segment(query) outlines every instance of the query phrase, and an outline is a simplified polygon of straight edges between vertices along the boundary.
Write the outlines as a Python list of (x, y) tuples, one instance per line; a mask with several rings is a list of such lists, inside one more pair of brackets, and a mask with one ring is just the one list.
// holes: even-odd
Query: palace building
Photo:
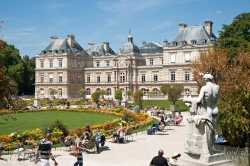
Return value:
[(162, 45), (156, 42), (145, 42), (144, 40), (139, 48), (133, 41), (133, 38), (130, 34), (127, 39), (127, 43), (121, 47), (117, 53), (110, 47), (110, 43), (106, 41), (101, 44), (88, 43), (88, 48), (83, 49), (81, 45), (75, 40), (75, 36), (71, 34), (64, 39), (60, 39), (55, 36), (51, 36), (51, 42), (40, 54), (36, 55), (35, 88), (41, 98), (47, 98), (51, 97), (50, 92), (52, 88), (57, 90), (56, 98), (79, 98), (78, 90), (84, 87), (87, 91), (87, 98), (89, 98), (93, 92), (103, 89), (107, 92), (106, 98), (113, 99), (116, 90), (120, 89), (124, 91), (134, 91), (140, 89), (145, 95), (152, 91), (159, 92), (162, 85), (168, 84), (172, 85), (181, 83), (184, 87), (183, 95), (188, 95), (197, 96), (197, 83), (192, 80), (192, 72), (189, 64), (191, 60), (199, 56), (199, 50), (205, 50), (209, 44), (218, 43), (217, 37), (213, 34), (212, 29), (213, 22), (207, 19), (204, 26), (188, 26), (184, 23), (179, 23), (179, 33), (175, 39), (171, 42), (164, 40)]

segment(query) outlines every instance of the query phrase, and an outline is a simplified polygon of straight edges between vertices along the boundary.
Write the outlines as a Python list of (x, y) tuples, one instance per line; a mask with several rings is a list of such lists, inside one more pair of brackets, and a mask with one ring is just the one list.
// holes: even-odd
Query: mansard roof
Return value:
[(140, 51), (138, 47), (138, 46), (133, 43), (133, 38), (130, 34), (128, 37), (128, 42), (120, 48), (119, 54), (125, 54), (136, 53), (140, 53)]
[(145, 46), (140, 47), (140, 52), (143, 53), (163, 53), (163, 46), (161, 44), (154, 42), (150, 42), (144, 45)]
[(204, 26), (198, 25), (200, 26), (191, 26), (184, 28), (182, 32), (171, 42), (173, 43), (169, 43), (169, 46), (180, 46), (184, 44), (189, 44), (193, 45), (195, 42), (195, 45), (204, 44), (212, 43), (213, 42), (217, 42), (217, 38), (213, 33), (210, 35), (207, 33)]
[[(50, 37), (53, 39), (51, 43), (43, 50), (42, 51), (40, 54), (47, 54), (51, 53), (56, 54), (60, 54), (64, 53), (75, 54), (80, 53), (84, 55), (88, 55), (86, 51), (73, 39), (72, 41), (69, 42), (69, 39), (66, 38), (62, 39), (58, 39), (55, 35), (54, 38)], [(71, 44), (69, 43), (71, 42)]]
[(108, 47), (108, 51), (105, 50), (103, 45), (101, 44), (96, 44), (98, 45), (92, 44), (87, 50), (86, 48), (86, 52), (90, 55), (95, 56), (112, 55), (116, 55), (116, 54), (113, 50), (112, 48)]

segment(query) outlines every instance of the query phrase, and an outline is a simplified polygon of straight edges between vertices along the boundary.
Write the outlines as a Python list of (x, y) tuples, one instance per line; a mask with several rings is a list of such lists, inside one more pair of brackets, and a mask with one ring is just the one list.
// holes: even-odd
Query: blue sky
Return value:
[(230, 24), (235, 16), (244, 12), (250, 12), (250, 0), (1, 0), (0, 19), (4, 21), (0, 30), (0, 35), (4, 35), (4, 39), (9, 44), (13, 44), (20, 52), (21, 56), (27, 55), (33, 57), (47, 47), (50, 43), (50, 37), (55, 35), (61, 38), (65, 38), (69, 34), (74, 34), (78, 43), (86, 50), (89, 41), (99, 45), (105, 41), (110, 42), (110, 46), (116, 53), (127, 41), (128, 33), (130, 28), (133, 40), (136, 45), (141, 46), (142, 41), (148, 42), (153, 41), (163, 43), (164, 39), (171, 41), (178, 35), (178, 23), (185, 22), (188, 26), (195, 25), (204, 25), (204, 21), (208, 19), (213, 20), (213, 32), (216, 36), (222, 28), (222, 24)]

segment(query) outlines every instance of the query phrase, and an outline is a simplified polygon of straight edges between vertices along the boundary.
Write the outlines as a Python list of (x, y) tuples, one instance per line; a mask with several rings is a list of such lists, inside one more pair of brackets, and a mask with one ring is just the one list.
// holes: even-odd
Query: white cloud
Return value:
[(221, 11), (216, 11), (216, 14), (221, 14), (223, 12)]
[(59, 9), (68, 5), (63, 3), (49, 2), (51, 3), (46, 4), (46, 9), (55, 10), (55, 9)]

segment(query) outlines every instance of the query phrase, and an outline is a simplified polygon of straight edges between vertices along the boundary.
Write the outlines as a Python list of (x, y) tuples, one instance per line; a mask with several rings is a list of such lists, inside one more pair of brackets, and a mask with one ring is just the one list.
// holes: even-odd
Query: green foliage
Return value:
[(27, 103), (25, 102), (20, 98), (15, 98), (17, 99), (13, 99), (13, 101), (11, 105), (11, 107), (12, 105), (11, 110), (16, 111), (25, 110), (27, 106)]
[(134, 117), (130, 114), (124, 113), (121, 118), (123, 118), (121, 119), (127, 122), (131, 122), (134, 121)]
[(166, 90), (168, 94), (168, 99), (173, 102), (173, 105), (175, 105), (175, 102), (181, 97), (181, 93), (183, 92), (184, 87), (182, 85), (176, 84), (172, 86), (168, 86)]
[(122, 99), (122, 90), (116, 90), (115, 93), (115, 99), (119, 100), (119, 103)]
[(167, 93), (167, 89), (171, 86), (167, 84), (162, 86), (161, 86), (160, 90), (162, 94), (166, 95)]
[[(160, 107), (161, 108), (170, 108), (170, 105), (172, 105), (172, 102), (168, 100), (144, 100), (142, 104), (143, 109), (144, 108), (148, 106), (153, 106), (155, 105)], [(190, 108), (187, 105), (180, 100), (177, 100), (175, 104), (179, 106), (179, 110), (182, 111), (186, 111)]]
[(132, 91), (127, 91), (126, 93), (129, 99), (130, 101), (131, 99), (131, 95), (132, 97), (133, 93)]
[(142, 104), (143, 99), (142, 101), (143, 92), (140, 90), (136, 90), (133, 94), (134, 102), (139, 105), (141, 106)]
[(78, 92), (79, 95), (83, 97), (84, 100), (87, 93), (87, 90), (85, 88), (81, 88)]
[(58, 129), (62, 131), (64, 136), (67, 136), (68, 134), (68, 128), (62, 121), (62, 120), (56, 118), (53, 122), (51, 122), (48, 128), (48, 132), (52, 133), (54, 130), (54, 129)]
[(57, 92), (57, 90), (52, 88), (53, 89), (49, 89), (51, 90), (49, 91), (51, 96), (54, 98), (54, 96)]
[(230, 53), (229, 55), (231, 60), (236, 54), (237, 56), (237, 51), (240, 47), (241, 51), (243, 49), (245, 49), (245, 51), (250, 50), (250, 29), (249, 31), (250, 23), (250, 12), (246, 13), (243, 13), (236, 16), (233, 21), (230, 25), (223, 25), (223, 27), (221, 31), (218, 32), (220, 32), (219, 36), (219, 40), (220, 44), (219, 45), (223, 48), (228, 48)]
[(97, 104), (99, 102), (100, 94), (101, 96), (100, 91), (97, 91), (91, 94), (91, 96), (92, 100)]
[(99, 91), (101, 96), (102, 96), (102, 99), (104, 99), (104, 95), (106, 95), (108, 93), (103, 89)]

